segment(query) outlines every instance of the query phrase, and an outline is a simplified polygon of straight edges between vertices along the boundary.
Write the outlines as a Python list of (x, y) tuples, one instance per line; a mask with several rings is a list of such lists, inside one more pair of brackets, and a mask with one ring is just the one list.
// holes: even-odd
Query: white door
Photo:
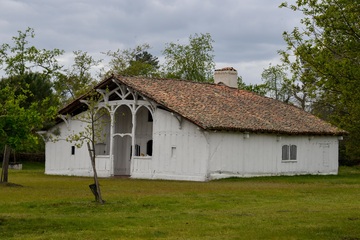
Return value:
[(322, 163), (323, 167), (327, 169), (328, 168), (330, 167), (330, 160), (329, 156), (330, 144), (328, 143), (320, 143), (320, 146), (322, 150)]

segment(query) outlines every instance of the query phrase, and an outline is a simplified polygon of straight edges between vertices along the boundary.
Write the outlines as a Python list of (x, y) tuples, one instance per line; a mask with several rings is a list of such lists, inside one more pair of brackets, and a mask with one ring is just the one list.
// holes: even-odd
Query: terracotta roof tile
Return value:
[[(221, 85), (191, 82), (191, 81), (168, 79), (154, 79), (134, 77), (113, 76), (99, 83), (95, 88), (110, 89), (118, 86), (112, 82), (114, 80), (126, 85), (169, 110), (181, 116), (197, 125), (201, 128), (207, 130), (228, 130), (297, 135), (344, 135), (348, 133), (324, 121), (319, 118), (296, 107), (273, 99), (261, 96), (251, 92)], [(60, 114), (76, 114), (84, 110), (82, 105), (79, 100), (87, 96), (82, 96), (59, 111)]]
[(217, 71), (235, 71), (237, 70), (232, 67), (225, 67), (223, 68), (214, 70)]
[(258, 95), (254, 93), (229, 87), (222, 85), (199, 83), (181, 80), (165, 79), (152, 79), (133, 77), (119, 77), (115, 78), (120, 82), (130, 87), (159, 104), (189, 120), (204, 129), (213, 130), (231, 130), (288, 134), (330, 135), (342, 135), (347, 133), (330, 124), (294, 106), (286, 104), (276, 100)]

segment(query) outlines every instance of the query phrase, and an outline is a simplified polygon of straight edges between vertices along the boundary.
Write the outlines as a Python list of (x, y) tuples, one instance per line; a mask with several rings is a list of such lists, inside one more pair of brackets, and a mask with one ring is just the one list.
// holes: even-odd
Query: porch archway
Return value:
[(114, 123), (113, 146), (113, 151), (114, 171), (114, 175), (130, 175), (131, 159), (131, 154), (132, 132), (132, 120), (133, 116), (130, 107), (126, 105), (120, 105), (116, 107), (114, 114)]

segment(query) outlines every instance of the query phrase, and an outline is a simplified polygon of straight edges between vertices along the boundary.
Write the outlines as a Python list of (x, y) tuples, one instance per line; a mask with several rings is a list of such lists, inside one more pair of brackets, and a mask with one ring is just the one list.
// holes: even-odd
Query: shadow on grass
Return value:
[(0, 187), (24, 187), (22, 185), (13, 183), (5, 182), (0, 182)]

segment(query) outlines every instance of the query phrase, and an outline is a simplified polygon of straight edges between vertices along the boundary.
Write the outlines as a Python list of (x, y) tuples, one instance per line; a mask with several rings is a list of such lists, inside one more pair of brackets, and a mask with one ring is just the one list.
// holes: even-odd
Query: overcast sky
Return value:
[(36, 36), (30, 43), (38, 48), (52, 49), (57, 48), (67, 51), (61, 60), (64, 65), (69, 64), (72, 56), (72, 51), (79, 50), (85, 51), (98, 60), (105, 57), (100, 53), (110, 50), (114, 51), (118, 49), (133, 48), (139, 44), (147, 43), (151, 45), (150, 53), (162, 59), (161, 53), (166, 43), (175, 42), (186, 43), (190, 35), (205, 33), (210, 33), (215, 42), (213, 43), (216, 68), (231, 66), (237, 69), (239, 74), (247, 84), (252, 83), (260, 83), (262, 70), (268, 67), (269, 63), (276, 64), (281, 60), (276, 51), (286, 47), (285, 43), (282, 38), (283, 31), (290, 30), (299, 25), (300, 16), (289, 10), (277, 8), (283, 0), (0, 0), (0, 43), (11, 43), (11, 37), (16, 36), (18, 30), (25, 31), (28, 26), (34, 28)]

